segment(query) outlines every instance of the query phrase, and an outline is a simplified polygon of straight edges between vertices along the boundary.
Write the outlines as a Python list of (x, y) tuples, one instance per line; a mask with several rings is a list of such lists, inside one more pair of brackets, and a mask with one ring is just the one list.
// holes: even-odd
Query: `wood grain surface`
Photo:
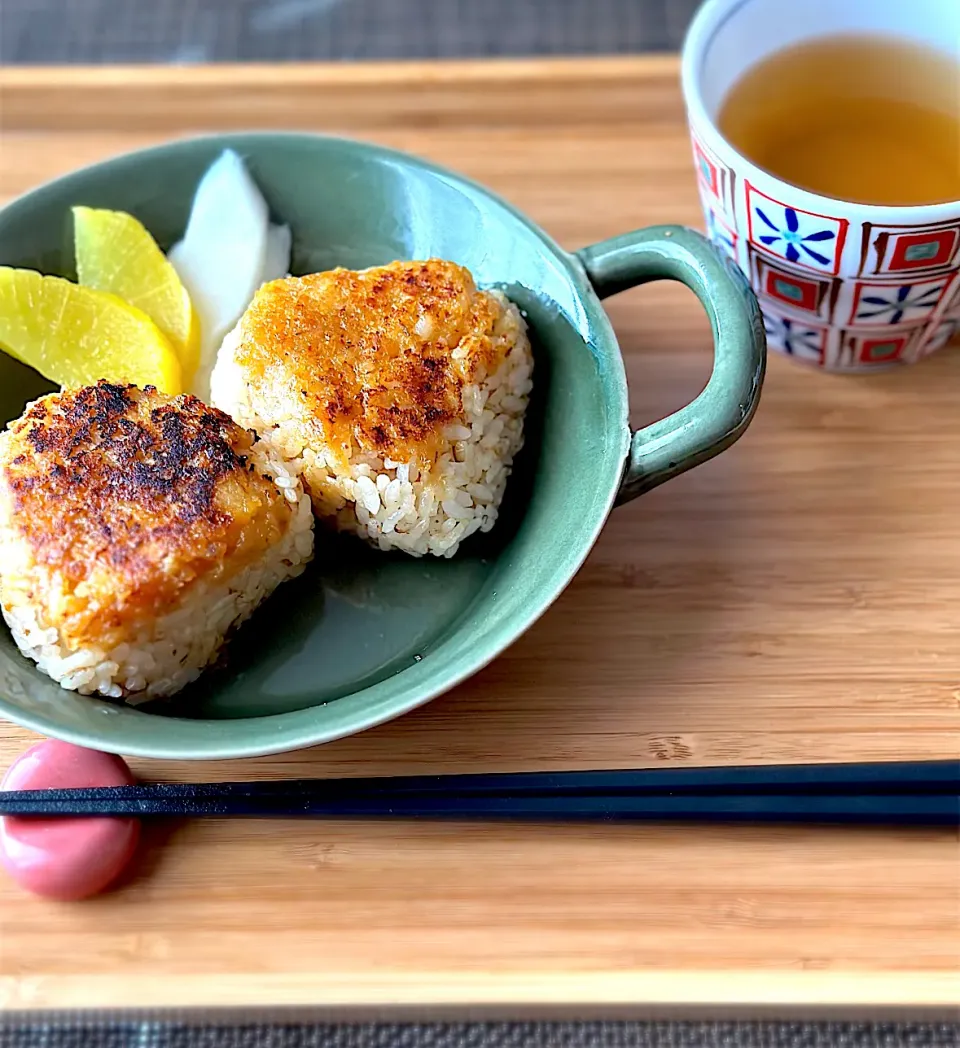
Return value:
[[(200, 822), (152, 829), (135, 871), (115, 892), (80, 905), (35, 901), (0, 881), (0, 1001), (6, 1008), (243, 1005), (952, 1005), (960, 1001), (960, 850), (956, 833), (689, 827), (532, 827)], [(870, 378), (824, 377), (773, 357), (756, 423), (732, 451), (614, 513), (588, 563), (553, 609), (498, 661), (458, 690), (387, 726), (312, 751), (222, 764), (135, 763), (143, 777), (160, 779), (960, 757), (960, 354), (953, 348), (915, 367)], [(358, 135), (427, 156), (491, 185), (571, 248), (652, 222), (701, 224), (673, 58), (404, 66), (0, 71), (0, 197), (7, 198), (83, 163), (183, 133), (230, 127), (296, 127)], [(707, 324), (687, 291), (659, 283), (609, 301), (628, 367), (635, 424), (665, 415), (697, 394), (711, 367)], [(6, 764), (32, 740), (26, 731), (1, 725), (0, 763)]]

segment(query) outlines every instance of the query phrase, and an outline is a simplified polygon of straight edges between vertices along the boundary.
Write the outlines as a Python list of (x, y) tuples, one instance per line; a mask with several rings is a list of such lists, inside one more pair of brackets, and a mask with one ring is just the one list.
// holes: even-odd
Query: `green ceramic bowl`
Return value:
[[(45, 734), (104, 750), (148, 757), (212, 759), (279, 752), (331, 740), (393, 718), (444, 692), (495, 658), (547, 609), (580, 567), (614, 503), (626, 501), (721, 452), (741, 435), (756, 409), (764, 371), (765, 343), (757, 304), (743, 277), (699, 235), (682, 227), (645, 228), (568, 255), (526, 217), (480, 186), (416, 158), (363, 143), (309, 135), (256, 133), (178, 141), (97, 164), (35, 190), (0, 210), (0, 263), (72, 277), (71, 205), (80, 204), (131, 211), (166, 248), (181, 237), (198, 179), (224, 146), (244, 156), (275, 217), (293, 227), (293, 272), (307, 273), (337, 266), (360, 268), (400, 259), (442, 257), (468, 266), (481, 286), (498, 285), (527, 312), (534, 339), (535, 385), (524, 448), (510, 482), (501, 520), (491, 534), (469, 540), (452, 561), (376, 553), (349, 539), (324, 544), (307, 575), (285, 585), (244, 627), (223, 668), (213, 669), (173, 701), (132, 709), (61, 690), (18, 653), (5, 628), (0, 633), (0, 714)], [(694, 402), (663, 421), (631, 435), (624, 369), (616, 339), (599, 300), (620, 290), (662, 277), (683, 282), (697, 294), (712, 323), (716, 361), (707, 387)], [(0, 424), (20, 414), (26, 402), (52, 388), (34, 373), (0, 353)]]

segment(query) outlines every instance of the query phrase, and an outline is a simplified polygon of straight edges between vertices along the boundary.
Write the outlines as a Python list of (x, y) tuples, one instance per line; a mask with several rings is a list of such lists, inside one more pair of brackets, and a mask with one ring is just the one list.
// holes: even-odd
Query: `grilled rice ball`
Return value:
[(468, 270), (451, 262), (436, 260), (402, 261), (357, 272), (343, 269), (275, 281), (262, 287), (234, 331), (224, 340), (211, 381), (211, 401), (258, 435), (301, 476), (317, 516), (384, 549), (450, 557), (468, 535), (493, 528), (514, 457), (521, 447), (533, 362), (525, 325), (517, 307), (498, 291), (478, 291)]
[(117, 698), (141, 692), (146, 697), (170, 695), (194, 679), (216, 656), (227, 634), (283, 581), (300, 573), (312, 554), (313, 534), (309, 501), (298, 482), (264, 445), (222, 413), (189, 396), (168, 397), (149, 387), (101, 383), (50, 395), (35, 401), (0, 437), (0, 606), (19, 649), (64, 688)]

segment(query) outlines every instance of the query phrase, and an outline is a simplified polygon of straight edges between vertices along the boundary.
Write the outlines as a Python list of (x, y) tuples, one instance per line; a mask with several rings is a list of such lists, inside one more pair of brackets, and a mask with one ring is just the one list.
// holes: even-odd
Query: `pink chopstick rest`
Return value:
[[(36, 818), (5, 816), (0, 819), (0, 862), (19, 885), (37, 895), (59, 900), (78, 900), (100, 892), (116, 879), (132, 858), (139, 838), (139, 820), (131, 818), (104, 817), (62, 818)], [(45, 740), (29, 749), (10, 766), (2, 782), (3, 790), (15, 790), (126, 785), (135, 783), (129, 768), (120, 757), (54, 740)]]

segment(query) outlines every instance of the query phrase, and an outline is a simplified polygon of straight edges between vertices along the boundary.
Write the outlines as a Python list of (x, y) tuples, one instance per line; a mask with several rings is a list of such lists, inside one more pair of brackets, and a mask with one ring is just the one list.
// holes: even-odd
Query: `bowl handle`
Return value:
[(700, 234), (684, 226), (647, 227), (582, 249), (576, 253), (600, 299), (659, 278), (681, 281), (695, 293), (710, 319), (714, 343), (714, 367), (706, 387), (694, 401), (666, 418), (633, 433), (628, 458), (616, 502), (622, 504), (725, 450), (743, 434), (757, 407), (765, 369), (766, 339), (757, 301), (741, 271)]

